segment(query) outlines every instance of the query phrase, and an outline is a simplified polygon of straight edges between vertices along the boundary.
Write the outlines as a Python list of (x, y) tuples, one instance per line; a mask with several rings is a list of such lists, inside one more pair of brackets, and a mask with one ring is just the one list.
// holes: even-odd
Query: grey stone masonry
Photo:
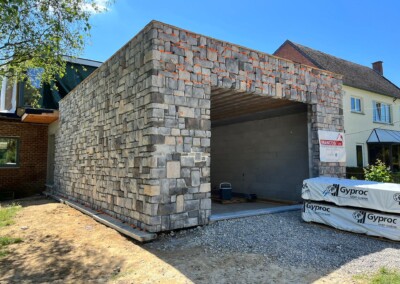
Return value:
[(210, 145), (211, 129), (210, 112), (212, 88), (223, 88), (285, 100), (297, 101), (309, 104), (312, 135), (312, 163), (314, 175), (330, 175), (343, 176), (345, 169), (345, 164), (319, 162), (318, 129), (343, 131), (342, 102), (342, 81), (339, 75), (295, 63), (253, 50), (192, 33), (154, 20), (60, 102), (60, 127), (56, 134), (55, 190), (57, 194), (78, 201), (150, 232), (158, 232), (206, 224), (211, 213), (210, 184)]

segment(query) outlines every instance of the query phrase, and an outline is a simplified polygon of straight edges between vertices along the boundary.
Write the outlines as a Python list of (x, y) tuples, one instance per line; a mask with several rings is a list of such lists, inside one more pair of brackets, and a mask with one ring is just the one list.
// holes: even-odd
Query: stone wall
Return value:
[[(56, 135), (55, 189), (57, 193), (79, 201), (151, 232), (155, 232), (206, 224), (211, 213), (210, 186), (210, 145), (211, 129), (210, 112), (212, 91), (215, 87), (251, 93), (255, 96), (269, 96), (279, 99), (303, 102), (313, 105), (311, 114), (313, 137), (318, 129), (343, 130), (343, 118), (339, 111), (342, 105), (341, 76), (308, 67), (252, 50), (196, 34), (165, 24), (153, 21), (66, 97), (60, 102), (60, 127)], [(313, 139), (313, 165), (315, 173), (338, 175), (344, 173), (344, 165), (319, 163), (318, 142)]]
[(0, 119), (0, 137), (15, 137), (19, 138), (19, 166), (14, 168), (0, 168), (0, 192), (5, 192), (14, 191), (16, 199), (19, 198), (42, 192), (45, 188), (46, 178), (47, 146), (47, 125), (23, 123), (18, 120), (10, 119)]
[(166, 157), (157, 158), (154, 154), (156, 143), (164, 143), (164, 136), (159, 134), (158, 110), (157, 106), (164, 103), (162, 95), (152, 92), (152, 86), (157, 83), (152, 75), (153, 69), (152, 62), (144, 57), (151, 48), (151, 38), (155, 38), (151, 27), (147, 27), (123, 47), (85, 80), (60, 102), (60, 124), (55, 136), (55, 193), (73, 199), (149, 231), (159, 231), (161, 227), (161, 218), (159, 214), (160, 192), (160, 181), (154, 179), (166, 175), (166, 169), (157, 172), (156, 165), (166, 165)]

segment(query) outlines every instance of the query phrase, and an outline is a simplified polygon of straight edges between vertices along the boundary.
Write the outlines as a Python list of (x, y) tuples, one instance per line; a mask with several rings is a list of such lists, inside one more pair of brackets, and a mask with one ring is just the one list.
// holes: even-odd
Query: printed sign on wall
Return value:
[(345, 162), (346, 160), (345, 144), (344, 137), (344, 132), (338, 132), (318, 130), (319, 141), (320, 149), (320, 162)]

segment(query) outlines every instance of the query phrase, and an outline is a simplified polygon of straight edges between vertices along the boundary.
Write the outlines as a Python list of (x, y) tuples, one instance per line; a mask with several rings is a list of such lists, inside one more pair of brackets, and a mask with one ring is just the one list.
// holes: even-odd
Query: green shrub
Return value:
[(390, 170), (383, 162), (378, 159), (375, 164), (376, 165), (370, 165), (364, 168), (364, 172), (365, 180), (381, 182), (393, 182), (393, 178)]

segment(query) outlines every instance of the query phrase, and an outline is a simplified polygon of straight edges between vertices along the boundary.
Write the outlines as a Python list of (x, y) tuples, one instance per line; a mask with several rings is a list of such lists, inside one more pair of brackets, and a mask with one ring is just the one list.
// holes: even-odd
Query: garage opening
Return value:
[(212, 216), (241, 216), (242, 212), (257, 213), (267, 213), (282, 209), (296, 209), (300, 206), (289, 206), (295, 204), (299, 204), (301, 200), (301, 193), (302, 181), (310, 176), (309, 171), (309, 161), (308, 108), (307, 104), (244, 93), (240, 93), (219, 89), (213, 89), (211, 97), (211, 169), (212, 207)]

